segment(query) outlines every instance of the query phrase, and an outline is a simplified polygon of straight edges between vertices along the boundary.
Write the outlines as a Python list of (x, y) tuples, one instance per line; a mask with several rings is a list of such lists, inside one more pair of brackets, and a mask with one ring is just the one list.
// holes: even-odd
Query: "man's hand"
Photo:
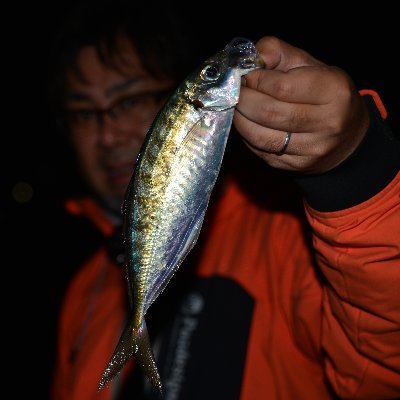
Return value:
[[(330, 170), (348, 157), (357, 147), (365, 135), (369, 122), (368, 112), (362, 99), (349, 76), (341, 69), (323, 64), (304, 51), (274, 37), (263, 37), (256, 45), (266, 63), (267, 68), (249, 73), (245, 79), (234, 119), (235, 126), (249, 147), (272, 167), (306, 173), (320, 173)], [(283, 155), (276, 154), (283, 147), (287, 132), (292, 132), (290, 140)]]

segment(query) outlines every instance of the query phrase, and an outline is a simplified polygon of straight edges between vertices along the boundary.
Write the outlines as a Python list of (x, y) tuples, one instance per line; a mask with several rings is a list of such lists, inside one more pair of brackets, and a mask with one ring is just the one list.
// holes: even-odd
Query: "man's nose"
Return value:
[(114, 117), (108, 113), (103, 113), (101, 117), (98, 122), (98, 134), (100, 143), (104, 146), (113, 146), (121, 143), (125, 140), (125, 136), (117, 124)]

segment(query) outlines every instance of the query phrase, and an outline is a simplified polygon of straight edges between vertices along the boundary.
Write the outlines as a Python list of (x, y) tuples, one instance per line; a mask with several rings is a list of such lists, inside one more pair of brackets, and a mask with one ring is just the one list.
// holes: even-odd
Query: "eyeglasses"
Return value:
[(76, 131), (85, 131), (92, 132), (102, 125), (107, 114), (117, 127), (123, 130), (130, 129), (135, 121), (145, 120), (154, 115), (155, 110), (162, 100), (165, 100), (171, 91), (171, 89), (166, 90), (161, 90), (148, 92), (132, 95), (118, 99), (108, 107), (103, 109), (86, 109), (66, 110), (66, 121), (71, 128)]

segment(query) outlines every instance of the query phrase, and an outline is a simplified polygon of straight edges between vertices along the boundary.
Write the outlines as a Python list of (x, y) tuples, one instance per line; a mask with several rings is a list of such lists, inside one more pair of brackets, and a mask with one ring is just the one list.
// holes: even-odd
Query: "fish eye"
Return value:
[(217, 65), (214, 64), (206, 66), (200, 73), (201, 78), (205, 81), (214, 81), (218, 79), (221, 73), (220, 74), (220, 70)]

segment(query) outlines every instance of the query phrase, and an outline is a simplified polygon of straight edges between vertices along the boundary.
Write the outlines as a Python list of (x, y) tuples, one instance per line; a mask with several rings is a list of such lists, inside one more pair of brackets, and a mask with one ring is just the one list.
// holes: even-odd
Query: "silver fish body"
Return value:
[(126, 251), (126, 271), (132, 309), (131, 318), (124, 331), (99, 384), (99, 390), (112, 380), (131, 356), (135, 355), (153, 385), (162, 391), (162, 385), (151, 348), (144, 317), (149, 307), (157, 298), (197, 241), (213, 187), (217, 179), (231, 126), (235, 107), (238, 102), (242, 76), (257, 68), (262, 68), (264, 64), (253, 43), (247, 39), (235, 38), (222, 50), (207, 60), (179, 86), (156, 117), (149, 131), (138, 158), (132, 178), (126, 193), (123, 211), (124, 215), (124, 243)]

